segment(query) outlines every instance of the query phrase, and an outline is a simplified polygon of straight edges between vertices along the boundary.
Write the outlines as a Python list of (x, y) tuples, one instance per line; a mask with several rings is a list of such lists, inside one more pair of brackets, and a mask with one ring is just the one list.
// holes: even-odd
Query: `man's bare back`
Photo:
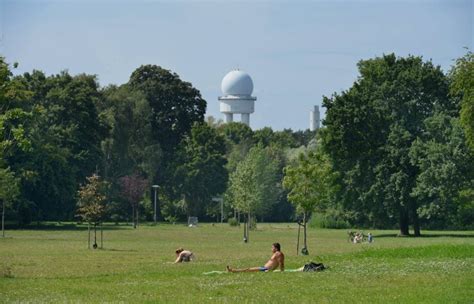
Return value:
[(280, 250), (280, 244), (275, 242), (272, 246), (272, 250), (273, 254), (263, 267), (256, 267), (241, 269), (233, 269), (228, 266), (227, 267), (227, 271), (232, 272), (257, 272), (261, 271), (263, 272), (272, 271), (278, 268), (279, 266), (281, 271), (284, 271), (284, 255)]

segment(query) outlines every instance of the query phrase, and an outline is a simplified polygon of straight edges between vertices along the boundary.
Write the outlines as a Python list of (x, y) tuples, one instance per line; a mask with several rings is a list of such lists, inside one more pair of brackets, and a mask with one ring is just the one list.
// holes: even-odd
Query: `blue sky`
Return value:
[(249, 73), (254, 81), (254, 95), (258, 97), (250, 122), (253, 129), (269, 126), (276, 130), (287, 128), (306, 130), (309, 126), (309, 113), (313, 105), (321, 105), (322, 97), (349, 88), (358, 76), (356, 65), (358, 61), (393, 52), (399, 56), (419, 55), (448, 71), (454, 59), (465, 54), (464, 46), (473, 49), (474, 21), (473, 0), (421, 1), (417, 0), (407, 1), (221, 1), (113, 1), (109, 0), (83, 1), (0, 0), (0, 53), (10, 62), (20, 62), (16, 74), (38, 69), (50, 74), (66, 69), (72, 74), (83, 73), (96, 74), (101, 85), (126, 83), (132, 71), (143, 64), (156, 64), (177, 73), (184, 80), (192, 83), (208, 102), (207, 114), (222, 119), (217, 98), (221, 94), (220, 83), (225, 74), (232, 69), (238, 68)]

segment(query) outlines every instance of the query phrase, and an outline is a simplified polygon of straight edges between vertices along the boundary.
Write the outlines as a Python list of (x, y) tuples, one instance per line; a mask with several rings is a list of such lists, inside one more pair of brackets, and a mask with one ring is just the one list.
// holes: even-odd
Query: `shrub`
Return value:
[(177, 217), (170, 215), (164, 217), (165, 221), (166, 221), (170, 223), (175, 224), (177, 221), (178, 220)]
[(257, 218), (254, 216), (253, 215), (250, 219), (250, 224), (249, 226), (250, 230), (256, 230), (257, 228)]
[(240, 224), (237, 220), (236, 218), (229, 218), (228, 221), (229, 225), (232, 226), (239, 226)]
[(318, 213), (313, 215), (308, 223), (311, 228), (321, 228), (342, 229), (346, 229), (350, 227), (349, 221), (347, 221), (339, 214), (330, 210), (323, 214)]

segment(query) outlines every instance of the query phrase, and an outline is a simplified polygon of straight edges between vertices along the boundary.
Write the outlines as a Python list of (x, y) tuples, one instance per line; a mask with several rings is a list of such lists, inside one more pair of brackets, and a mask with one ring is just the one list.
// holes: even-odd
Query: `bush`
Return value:
[(239, 226), (240, 224), (237, 220), (236, 218), (229, 218), (228, 221), (229, 225), (232, 226)]
[(346, 229), (350, 227), (350, 226), (349, 222), (343, 219), (341, 215), (331, 211), (327, 211), (327, 212), (323, 214), (317, 213), (319, 214), (313, 214), (309, 222), (309, 227), (314, 228), (320, 228), (341, 229)]
[(250, 230), (256, 230), (257, 228), (257, 218), (254, 216), (253, 215), (250, 219), (250, 224), (249, 226)]
[(165, 221), (169, 222), (170, 223), (174, 224), (178, 221), (177, 217), (170, 215), (164, 217)]

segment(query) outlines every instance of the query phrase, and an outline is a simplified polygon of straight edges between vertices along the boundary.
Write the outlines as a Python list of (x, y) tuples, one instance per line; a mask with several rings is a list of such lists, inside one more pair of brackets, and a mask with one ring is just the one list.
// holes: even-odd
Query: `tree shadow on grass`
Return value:
[(121, 252), (138, 252), (138, 250), (132, 249), (121, 249), (107, 248), (103, 248), (98, 250), (104, 251)]
[[(454, 233), (438, 234), (433, 234), (427, 233), (429, 234), (423, 234), (423, 233), (417, 238), (432, 238), (443, 237), (464, 238), (474, 238), (474, 234), (458, 234)], [(415, 236), (411, 234), (412, 235), (406, 236), (399, 236), (399, 235), (395, 233), (391, 233), (389, 234), (380, 234), (374, 235), (374, 238), (394, 238), (398, 237), (403, 238), (415, 238)]]
[[(6, 225), (6, 230), (23, 230), (46, 231), (87, 231), (88, 229), (87, 224), (67, 223), (42, 223), (38, 224), (32, 224), (21, 226), (13, 224)], [(102, 228), (104, 231), (117, 230), (134, 229), (129, 225), (104, 225)], [(100, 226), (97, 226), (97, 231), (100, 231)], [(92, 230), (95, 228), (91, 225), (90, 229)]]

